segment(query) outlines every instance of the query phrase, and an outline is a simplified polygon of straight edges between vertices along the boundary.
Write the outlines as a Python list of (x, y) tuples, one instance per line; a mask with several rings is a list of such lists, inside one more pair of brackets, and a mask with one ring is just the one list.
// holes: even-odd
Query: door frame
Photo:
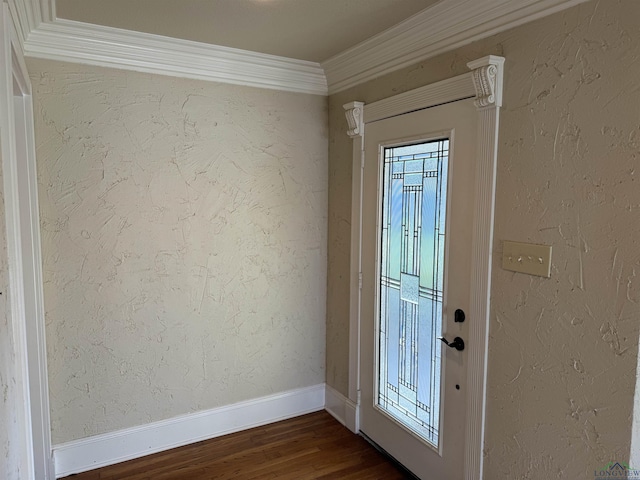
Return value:
[(465, 430), (465, 450), (464, 467), (466, 480), (480, 480), (483, 476), (483, 463), (490, 297), (499, 115), (502, 101), (504, 58), (490, 55), (468, 63), (470, 72), (369, 104), (355, 101), (344, 105), (348, 126), (348, 134), (353, 140), (350, 270), (349, 389), (345, 415), (346, 425), (355, 433), (359, 432), (360, 386), (360, 316), (362, 279), (361, 258), (362, 236), (362, 199), (364, 158), (364, 134), (368, 123), (458, 100), (474, 98), (478, 120), (474, 210), (471, 292), (469, 318), (474, 319), (469, 324), (467, 391), (467, 420)]
[(0, 105), (0, 140), (2, 151), (2, 164), (7, 250), (9, 266), (9, 297), (13, 339), (16, 358), (15, 367), (20, 410), (17, 414), (21, 436), (17, 441), (20, 453), (22, 477), (29, 480), (52, 480), (55, 476), (52, 456), (46, 350), (42, 271), (33, 112), (31, 85), (18, 35), (8, 5), (3, 2), (0, 11)]

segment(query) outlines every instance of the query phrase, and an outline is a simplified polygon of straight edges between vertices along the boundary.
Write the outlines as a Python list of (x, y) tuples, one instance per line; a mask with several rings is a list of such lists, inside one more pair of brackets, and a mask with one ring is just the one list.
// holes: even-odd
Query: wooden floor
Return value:
[(64, 478), (71, 480), (195, 480), (216, 479), (255, 480), (272, 479), (296, 480), (315, 479), (352, 479), (391, 480), (408, 478), (391, 462), (362, 438), (350, 432), (327, 413), (323, 411), (198, 443)]

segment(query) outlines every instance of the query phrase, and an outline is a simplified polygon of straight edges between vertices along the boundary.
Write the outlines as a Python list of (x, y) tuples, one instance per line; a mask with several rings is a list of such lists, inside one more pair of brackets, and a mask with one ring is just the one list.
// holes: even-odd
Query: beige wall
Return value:
[(19, 420), (17, 416), (20, 409), (18, 401), (21, 396), (17, 388), (16, 358), (13, 340), (14, 335), (9, 300), (9, 284), (6, 233), (2, 163), (2, 154), (0, 148), (0, 478), (8, 480), (19, 480), (21, 468), (20, 446), (19, 442), (23, 435), (20, 430)]
[[(505, 95), (500, 127), (489, 362), (485, 479), (592, 478), (594, 470), (611, 461), (628, 461), (640, 315), (637, 272), (640, 265), (640, 188), (637, 180), (640, 155), (640, 96), (637, 89), (640, 76), (640, 2), (627, 0), (587, 3), (370, 82), (330, 97), (329, 224), (327, 331), (327, 383), (347, 394), (348, 283), (351, 179), (351, 146), (341, 104), (355, 100), (370, 102), (467, 71), (466, 62), (491, 53), (506, 56)], [(499, 262), (503, 240), (553, 244), (552, 276), (548, 280), (501, 270)]]
[(327, 173), (327, 98), (52, 62), (31, 61), (29, 65), (33, 83), (43, 252), (50, 398), (54, 444), (323, 382), (325, 378), (325, 341)]

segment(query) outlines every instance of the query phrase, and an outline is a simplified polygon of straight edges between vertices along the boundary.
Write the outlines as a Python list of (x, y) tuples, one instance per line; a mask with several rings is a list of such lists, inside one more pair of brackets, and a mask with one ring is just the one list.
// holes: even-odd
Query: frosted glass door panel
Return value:
[(449, 139), (443, 139), (414, 145), (385, 148), (384, 153), (380, 238), (379, 333), (378, 391), (377, 406), (437, 449), (439, 444), (441, 359), (441, 348), (439, 340), (442, 330), (442, 310), (446, 209), (446, 199)]

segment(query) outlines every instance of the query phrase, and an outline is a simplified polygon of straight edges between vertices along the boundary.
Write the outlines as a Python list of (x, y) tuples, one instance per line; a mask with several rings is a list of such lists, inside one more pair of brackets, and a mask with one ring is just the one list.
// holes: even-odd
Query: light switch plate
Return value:
[(551, 259), (552, 247), (549, 245), (543, 245), (522, 243), (507, 241), (503, 241), (503, 254), (502, 265), (503, 269), (539, 276), (550, 277)]

